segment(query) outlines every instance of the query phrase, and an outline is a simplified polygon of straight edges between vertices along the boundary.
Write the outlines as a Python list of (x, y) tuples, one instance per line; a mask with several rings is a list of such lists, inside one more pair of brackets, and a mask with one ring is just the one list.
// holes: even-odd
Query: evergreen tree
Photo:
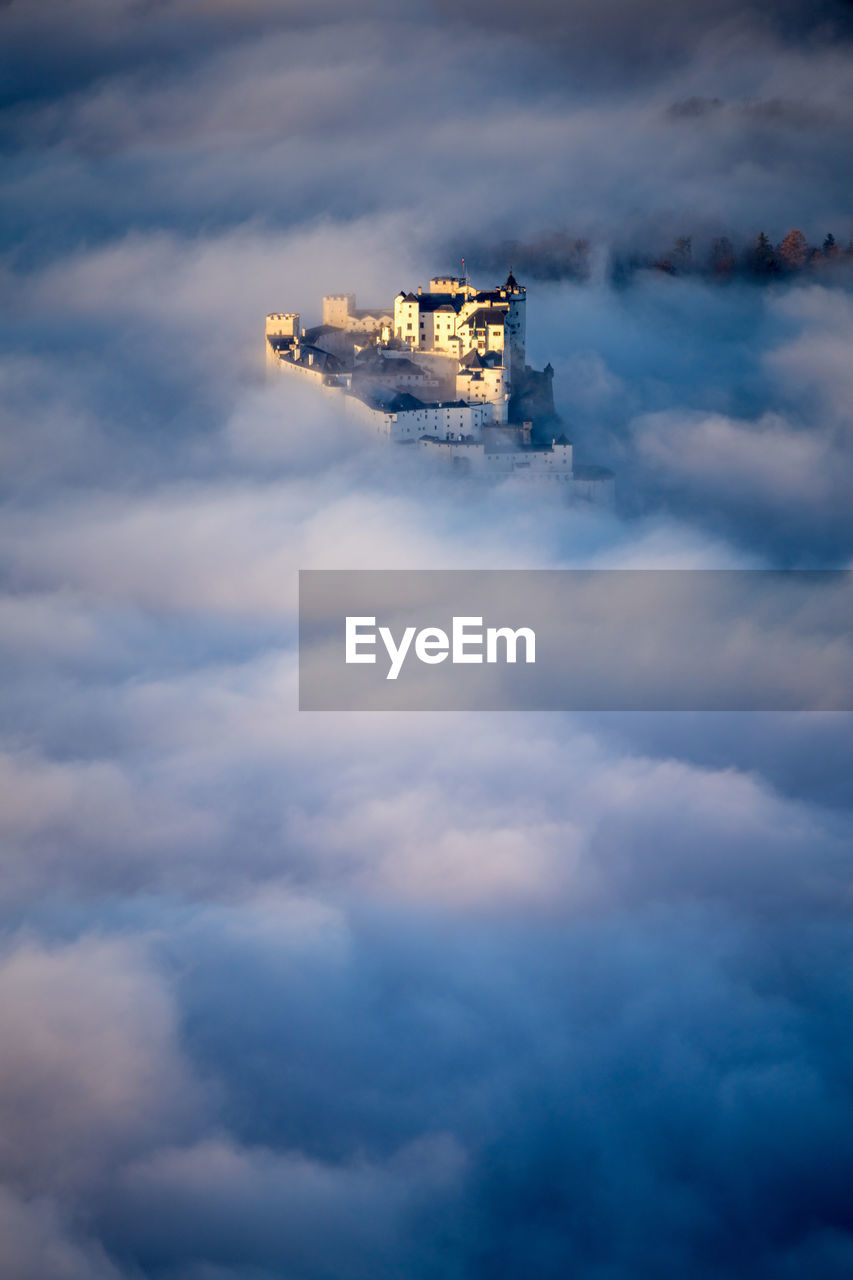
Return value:
[(692, 266), (692, 237), (686, 236), (676, 238), (671, 259), (673, 265), (676, 271), (681, 272), (685, 272), (690, 270)]
[(775, 273), (779, 268), (773, 248), (766, 234), (762, 231), (759, 235), (750, 257), (750, 265), (753, 272), (759, 276), (767, 276)]
[(734, 248), (731, 241), (728, 237), (723, 236), (713, 241), (710, 259), (710, 268), (715, 275), (722, 278), (731, 277), (735, 268), (735, 257)]

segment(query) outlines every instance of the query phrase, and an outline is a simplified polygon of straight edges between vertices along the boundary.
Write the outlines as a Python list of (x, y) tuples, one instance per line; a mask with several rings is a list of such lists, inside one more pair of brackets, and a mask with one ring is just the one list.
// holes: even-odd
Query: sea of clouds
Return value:
[[(11, 1280), (465, 1280), (481, 1278), (840, 1280), (853, 1266), (850, 861), (853, 738), (845, 715), (298, 714), (296, 708), (295, 578), (298, 568), (841, 567), (853, 550), (852, 294), (844, 273), (759, 286), (641, 272), (624, 288), (611, 283), (609, 255), (685, 235), (853, 236), (849, 4), (607, 3), (273, 3), (266, 0), (12, 0), (1, 7), (3, 175), (0, 352), (0, 639), (3, 712), (0, 742), (0, 1271)], [(506, 239), (529, 240), (555, 229), (591, 239), (590, 280), (530, 283), (528, 358), (554, 364), (557, 406), (583, 460), (613, 467), (619, 495), (615, 512), (575, 509), (529, 491), (451, 485), (358, 439), (324, 399), (263, 381), (263, 314), (281, 309), (316, 320), (322, 292), (349, 290), (374, 304)]]

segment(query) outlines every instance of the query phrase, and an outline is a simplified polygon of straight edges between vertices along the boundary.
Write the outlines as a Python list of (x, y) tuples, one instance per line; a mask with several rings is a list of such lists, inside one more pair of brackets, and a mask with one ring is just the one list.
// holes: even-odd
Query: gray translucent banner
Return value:
[(376, 571), (310, 571), (300, 572), (299, 693), (301, 710), (853, 710), (853, 575), (848, 571), (646, 570)]

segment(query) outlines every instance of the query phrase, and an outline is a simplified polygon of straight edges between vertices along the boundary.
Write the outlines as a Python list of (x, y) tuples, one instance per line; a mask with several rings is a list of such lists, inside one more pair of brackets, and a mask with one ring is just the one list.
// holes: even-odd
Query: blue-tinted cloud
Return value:
[[(690, 235), (851, 235), (848, 15), (842, 6), (691, 6), (577, 5), (494, 6), (287, 4), (41, 2), (1, 10), (9, 61), (2, 275), (2, 636), (0, 1058), (0, 1269), (13, 1280), (294, 1280), (578, 1275), (584, 1280), (845, 1278), (850, 1272), (849, 1156), (840, 1137), (850, 1125), (850, 720), (841, 716), (301, 716), (296, 712), (295, 571), (303, 567), (842, 564), (850, 559), (849, 283), (841, 272), (763, 288), (638, 272), (623, 289), (610, 283), (614, 258)], [(529, 358), (554, 362), (558, 403), (583, 457), (617, 469), (617, 512), (573, 511), (525, 492), (454, 487), (364, 443), (327, 407), (260, 381), (263, 313), (291, 306), (313, 319), (322, 292), (346, 288), (375, 303), (510, 238), (532, 246), (553, 230), (592, 241), (588, 282), (530, 283)]]

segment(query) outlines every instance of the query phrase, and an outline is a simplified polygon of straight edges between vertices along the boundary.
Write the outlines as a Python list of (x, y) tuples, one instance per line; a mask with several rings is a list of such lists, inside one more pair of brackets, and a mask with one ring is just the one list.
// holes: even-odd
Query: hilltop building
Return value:
[(430, 280), (429, 290), (401, 291), (390, 308), (357, 309), (355, 294), (336, 294), (323, 297), (321, 325), (303, 329), (298, 313), (271, 313), (266, 320), (266, 358), (269, 371), (309, 380), (326, 392), (341, 396), (348, 412), (375, 434), (394, 443), (415, 443), (425, 458), (484, 475), (514, 475), (563, 482), (574, 496), (607, 503), (612, 497), (612, 475), (598, 468), (578, 468), (554, 407), (551, 365), (539, 372), (526, 364), (526, 291), (510, 271), (505, 283), (481, 292), (465, 276), (438, 276)]

